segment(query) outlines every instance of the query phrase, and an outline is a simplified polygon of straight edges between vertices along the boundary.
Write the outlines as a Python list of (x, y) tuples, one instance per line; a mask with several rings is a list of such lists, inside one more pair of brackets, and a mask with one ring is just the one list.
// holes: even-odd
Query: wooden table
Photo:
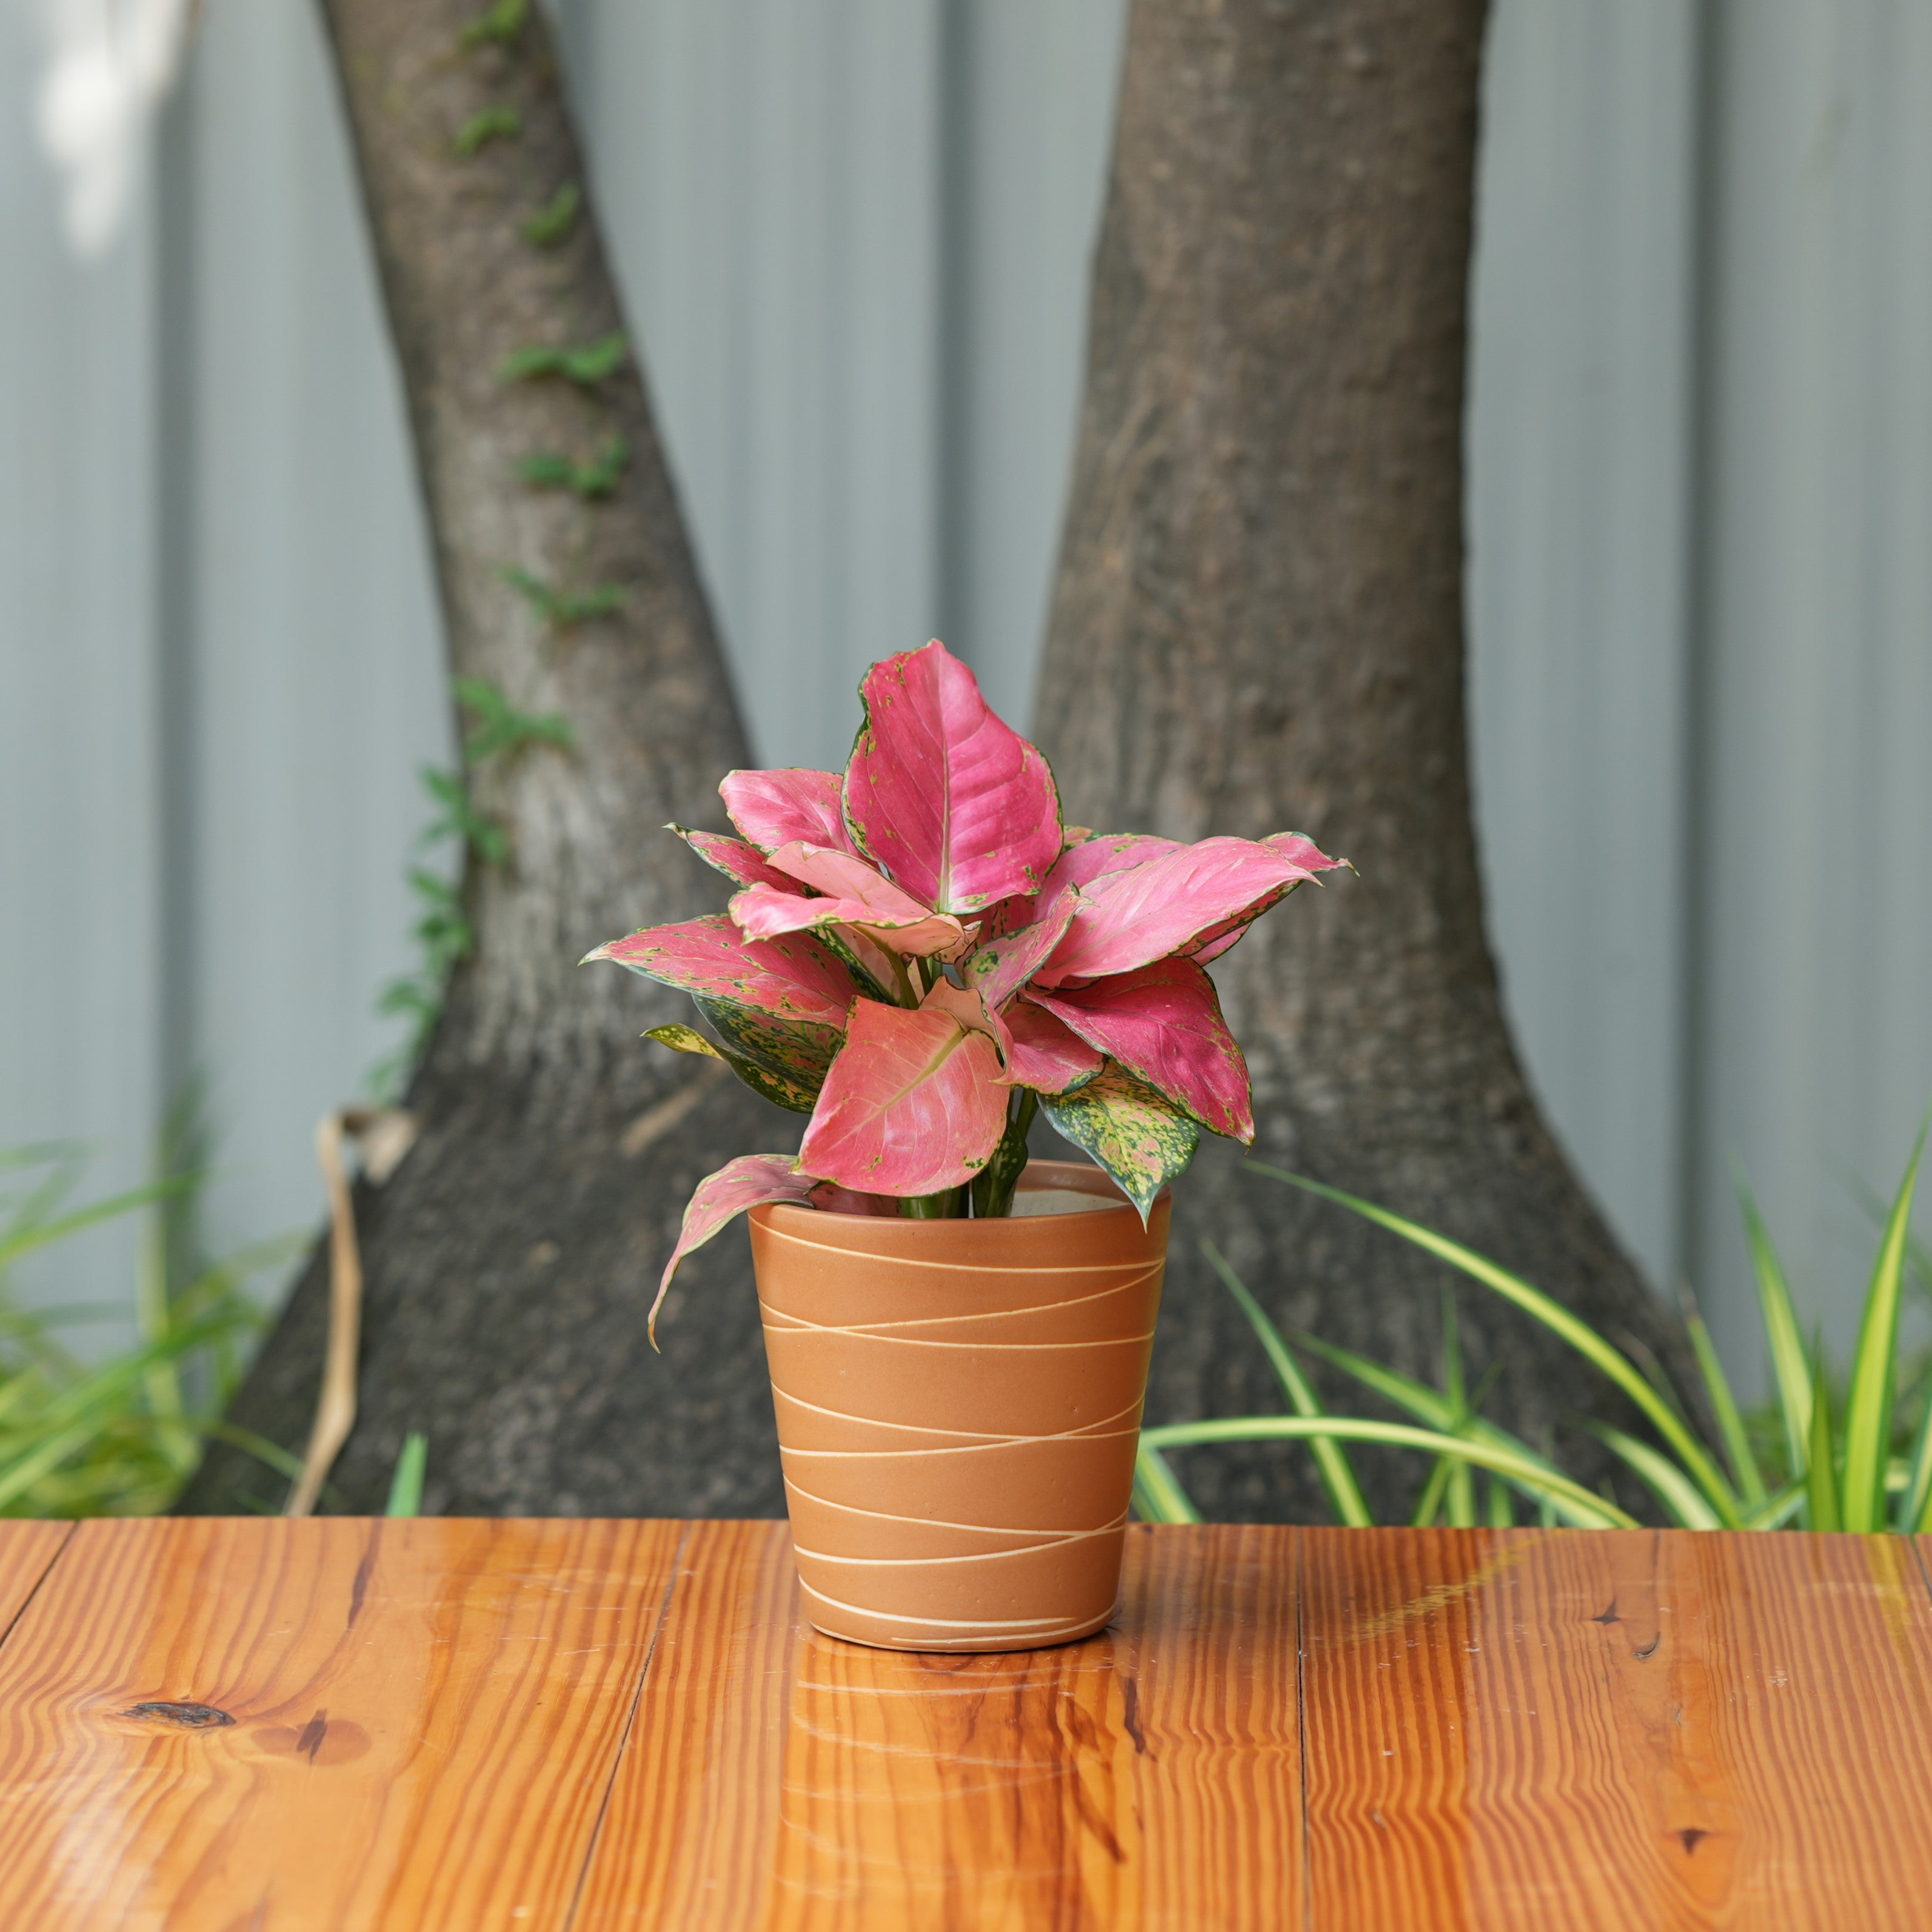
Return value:
[(326, 1520), (0, 1524), (0, 1920), (7, 1932), (168, 1927), (219, 1932), (576, 1928), (1922, 1928), (1932, 1922), (1932, 1604), (1924, 1548), (1883, 1537), (1209, 1528), (1132, 1532), (1123, 1612), (1108, 1633), (1072, 1647), (1005, 1657), (921, 1658), (848, 1647), (803, 1626), (782, 1525), (722, 1522)]

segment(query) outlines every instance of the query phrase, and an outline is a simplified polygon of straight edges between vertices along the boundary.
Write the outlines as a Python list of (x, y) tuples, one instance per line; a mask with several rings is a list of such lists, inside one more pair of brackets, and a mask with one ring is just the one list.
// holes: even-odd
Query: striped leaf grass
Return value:
[[(77, 1206), (68, 1205), (85, 1165), (82, 1151), (69, 1144), (44, 1144), (0, 1152), (0, 1517), (153, 1514), (166, 1508), (199, 1462), (208, 1438), (227, 1439), (286, 1475), (299, 1466), (284, 1450), (220, 1420), (262, 1318), (246, 1285), (293, 1252), (289, 1241), (264, 1243), (212, 1265), (184, 1264), (184, 1223), (207, 1177), (182, 1157), (194, 1136), (190, 1110), (178, 1110), (164, 1130), (159, 1174), (147, 1184)], [(26, 1304), (15, 1294), (10, 1273), (26, 1258), (130, 1216), (143, 1221), (133, 1301), (140, 1339), (110, 1358), (89, 1362), (62, 1339), (68, 1327), (126, 1315), (125, 1303), (50, 1307)]]
[[(1718, 1440), (1707, 1442), (1660, 1384), (1627, 1354), (1540, 1288), (1470, 1248), (1378, 1205), (1306, 1178), (1252, 1162), (1255, 1170), (1338, 1204), (1428, 1252), (1516, 1306), (1576, 1351), (1629, 1400), (1650, 1432), (1648, 1438), (1598, 1419), (1586, 1426), (1650, 1492), (1668, 1520), (1683, 1528), (1932, 1532), (1932, 1392), (1904, 1458), (1892, 1454), (1900, 1362), (1898, 1334), (1906, 1267), (1922, 1262), (1909, 1231), (1912, 1203), (1927, 1130), (1924, 1125), (1885, 1219), (1842, 1405), (1834, 1405), (1821, 1348), (1804, 1347), (1786, 1276), (1754, 1200), (1740, 1190), (1782, 1439), (1757, 1444), (1694, 1304), (1687, 1310), (1687, 1328)], [(1475, 1472), (1488, 1478), (1484, 1521), (1503, 1525), (1514, 1520), (1514, 1497), (1534, 1505), (1540, 1520), (1581, 1527), (1634, 1526), (1627, 1512), (1569, 1477), (1551, 1459), (1480, 1414), (1483, 1391), (1468, 1394), (1451, 1295), (1444, 1298), (1442, 1387), (1436, 1388), (1310, 1335), (1294, 1337), (1300, 1348), (1359, 1383), (1412, 1420), (1394, 1424), (1326, 1413), (1292, 1348), (1216, 1250), (1203, 1250), (1255, 1332), (1292, 1413), (1162, 1425), (1142, 1433), (1135, 1504), (1152, 1521), (1200, 1520), (1168, 1458), (1174, 1450), (1233, 1442), (1295, 1441), (1309, 1443), (1330, 1513), (1338, 1522), (1361, 1527), (1373, 1520), (1345, 1444), (1367, 1443), (1410, 1449), (1432, 1459), (1412, 1521), (1476, 1524)]]

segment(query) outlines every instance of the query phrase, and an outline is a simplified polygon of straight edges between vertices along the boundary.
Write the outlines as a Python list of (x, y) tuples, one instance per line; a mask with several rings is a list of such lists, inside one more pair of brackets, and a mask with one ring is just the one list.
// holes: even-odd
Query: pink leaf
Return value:
[(993, 1041), (940, 1012), (908, 1011), (861, 999), (854, 1003), (844, 1044), (832, 1066), (800, 1151), (800, 1166), (854, 1190), (905, 1197), (929, 1194), (962, 1184), (985, 1165), (1005, 1130), (1007, 1095)]
[(766, 852), (796, 841), (849, 852), (853, 848), (843, 820), (839, 775), (800, 768), (731, 772), (720, 784), (719, 790), (732, 821), (745, 838)]
[(961, 988), (942, 976), (932, 986), (920, 1003), (920, 1010), (948, 1014), (966, 1030), (982, 1032), (1004, 1051), (1008, 1034), (1003, 1021), (994, 1014), (981, 991), (972, 987)]
[(655, 1321), (678, 1265), (688, 1253), (709, 1240), (740, 1214), (765, 1202), (784, 1201), (808, 1204), (818, 1184), (812, 1176), (794, 1172), (794, 1157), (781, 1154), (739, 1156), (700, 1182), (686, 1206), (678, 1240), (664, 1269), (647, 1318), (647, 1331), (655, 1347)]
[(1179, 1105), (1210, 1130), (1246, 1143), (1253, 1138), (1250, 1080), (1245, 1061), (1222, 1017), (1214, 986), (1193, 960), (1174, 957), (1072, 988), (1050, 992), (1035, 988), (1028, 996), (1088, 1043)]
[(1033, 894), (1013, 895), (995, 902), (985, 911), (980, 922), (981, 935), (983, 940), (1006, 936), (1034, 922), (1036, 902)]
[(1052, 1013), (1022, 997), (1002, 1016), (1007, 1026), (1006, 1078), (1009, 1084), (1028, 1088), (1053, 1096), (1068, 1094), (1092, 1079), (1101, 1070), (1102, 1055), (1082, 1040)]
[(1285, 832), (1267, 836), (1261, 842), (1311, 872), (1346, 868), (1352, 869), (1348, 860), (1328, 857), (1306, 836), (1295, 832)]
[(1079, 842), (1070, 844), (1052, 870), (1042, 895), (1044, 898), (1067, 886), (1084, 886), (1096, 880), (1185, 848), (1180, 842), (1150, 835), (1089, 835)]
[(866, 899), (802, 896), (760, 884), (733, 896), (729, 914), (750, 940), (832, 926), (849, 926), (885, 950), (899, 955), (951, 955), (965, 944), (966, 933), (956, 919), (929, 914), (908, 901), (899, 905), (879, 902), (895, 890), (880, 880), (884, 892), (869, 892)]
[(743, 885), (764, 883), (789, 888), (788, 876), (770, 864), (758, 848), (746, 841), (674, 825), (668, 826), (713, 868)]
[(1048, 986), (1123, 973), (1190, 949), (1260, 916), (1295, 884), (1314, 875), (1309, 868), (1264, 843), (1220, 836), (1175, 849), (1093, 880), (1083, 890), (1083, 901), (1064, 939), (1036, 981)]
[(688, 922), (642, 930), (593, 950), (584, 962), (609, 958), (642, 975), (701, 997), (750, 1007), (788, 1019), (842, 1027), (854, 996), (850, 975), (827, 950), (804, 934), (768, 940), (746, 940), (729, 917), (714, 915)]
[[(1348, 861), (1328, 858), (1305, 836), (1292, 832), (1270, 836), (1260, 842), (1311, 872), (1348, 866)], [(1186, 950), (1186, 954), (1205, 965), (1227, 952), (1240, 940), (1253, 922), (1252, 918), (1240, 916), (1231, 919), (1203, 934)]]
[(897, 1218), (901, 1212), (898, 1200), (890, 1196), (854, 1192), (830, 1182), (820, 1182), (812, 1188), (809, 1204), (819, 1210), (876, 1218)]
[(874, 664), (860, 687), (866, 713), (845, 774), (844, 812), (859, 845), (907, 890), (940, 912), (975, 912), (1011, 895), (1037, 892), (1060, 852), (1062, 838), (1057, 791), (1043, 757), (989, 710), (970, 671), (936, 641)]
[(966, 981), (983, 994), (988, 1006), (998, 1010), (1012, 999), (1052, 954), (1064, 936), (1081, 901), (1078, 890), (1070, 887), (1054, 892), (1048, 902), (1048, 910), (1038, 921), (1007, 936), (983, 943), (967, 962), (963, 970)]

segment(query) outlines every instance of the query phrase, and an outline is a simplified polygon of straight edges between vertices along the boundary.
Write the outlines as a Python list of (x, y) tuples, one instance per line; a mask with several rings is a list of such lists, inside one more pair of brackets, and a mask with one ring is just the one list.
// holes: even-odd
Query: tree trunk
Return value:
[[(1484, 0), (1138, 0), (1132, 16), (1112, 186), (1096, 265), (1084, 417), (1042, 687), (1040, 728), (1073, 820), (1182, 838), (1300, 829), (1360, 872), (1295, 895), (1215, 969), (1255, 1078), (1258, 1156), (1368, 1196), (1462, 1239), (1528, 1275), (1610, 1334), (1634, 1335), (1681, 1372), (1678, 1337), (1575, 1178), (1539, 1116), (1508, 1037), (1485, 936), (1470, 812), (1464, 716), (1462, 458), (1466, 322)], [(1199, 1253), (1211, 1238), (1279, 1319), (1434, 1381), (1441, 1267), (1341, 1210), (1244, 1170), (1238, 1149), (1211, 1142), (1180, 1186), (1150, 1416), (1162, 1421), (1280, 1407), (1250, 1332)], [(1568, 1425), (1578, 1411), (1607, 1411), (1606, 1384), (1562, 1345), (1467, 1282), (1459, 1297), (1473, 1376), (1500, 1372), (1488, 1411), (1536, 1442), (1556, 1431), (1570, 1466), (1594, 1478), (1601, 1460)], [(1194, 1451), (1183, 1473), (1207, 1514), (1252, 1519), (1323, 1513), (1305, 1456), (1270, 1447)], [(1403, 1505), (1420, 1473), (1414, 1459), (1362, 1456), (1378, 1514)], [(1376, 1409), (1356, 1386), (1330, 1387), (1354, 1412)]]
[[(393, 1179), (356, 1196), (367, 1281), (360, 1417), (332, 1478), (338, 1505), (378, 1508), (406, 1430), (429, 1436), (428, 1510), (466, 1513), (776, 1514), (782, 1498), (758, 1319), (742, 1238), (714, 1243), (682, 1270), (658, 1358), (646, 1346), (644, 1316), (686, 1198), (697, 1179), (737, 1153), (796, 1145), (796, 1120), (638, 1039), (644, 1026), (686, 1016), (682, 999), (611, 968), (577, 967), (589, 947), (640, 926), (720, 909), (723, 896), (664, 823), (722, 826), (716, 781), (749, 759), (634, 358), (613, 370), (514, 376), (502, 365), (521, 350), (596, 344), (623, 326), (595, 222), (553, 198), (585, 176), (544, 15), (460, 0), (324, 0), (412, 417), (454, 675), (489, 681), (525, 712), (562, 713), (573, 741), (484, 759), (472, 772), (472, 802), (508, 835), (501, 863), (470, 858), (464, 889), (477, 950), (455, 974), (438, 1029), (407, 1098), (423, 1131)], [(314, 1409), (326, 1318), (326, 1254), (319, 1248), (233, 1410), (232, 1420), (299, 1451)], [(616, 436), (628, 450), (622, 482), (602, 499), (520, 482), (518, 460), (544, 452), (594, 464)], [(280, 1498), (278, 1482), (238, 1450), (216, 1450), (182, 1506), (212, 1511)], [(500, 38), (464, 31), (507, 14)]]

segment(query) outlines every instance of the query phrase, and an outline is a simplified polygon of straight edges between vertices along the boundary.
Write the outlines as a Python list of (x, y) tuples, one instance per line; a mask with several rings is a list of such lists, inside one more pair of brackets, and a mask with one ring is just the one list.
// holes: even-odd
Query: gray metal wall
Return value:
[[(1932, 9), (1844, 0), (1500, 0), (1487, 74), (1472, 376), (1470, 593), (1478, 784), (1492, 928), (1532, 1072), (1562, 1133), (1627, 1238), (1661, 1280), (1694, 1272), (1735, 1365), (1754, 1374), (1750, 1294), (1730, 1197), (1731, 1162), (1745, 1162), (1816, 1308), (1843, 1330), (1870, 1242), (1855, 1184), (1891, 1185), (1932, 1082), (1932, 226), (1922, 219), (1932, 128)], [(206, 1069), (228, 1160), (213, 1232), (233, 1240), (314, 1217), (308, 1130), (383, 1048), (374, 991), (406, 958), (404, 857), (424, 814), (413, 771), (448, 752), (434, 610), (392, 366), (319, 38), (304, 0), (214, 0), (141, 220), (112, 260), (86, 271), (66, 261), (25, 118), (32, 51), (22, 9), (0, 17), (0, 1144), (59, 1130), (105, 1136), (126, 1166), (172, 1082)], [(1027, 712), (1077, 402), (1086, 261), (1099, 202), (1123, 16), (1112, 0), (568, 0), (562, 16), (606, 221), (753, 730), (772, 761), (836, 761), (862, 665), (937, 631), (968, 653), (1010, 713)]]

